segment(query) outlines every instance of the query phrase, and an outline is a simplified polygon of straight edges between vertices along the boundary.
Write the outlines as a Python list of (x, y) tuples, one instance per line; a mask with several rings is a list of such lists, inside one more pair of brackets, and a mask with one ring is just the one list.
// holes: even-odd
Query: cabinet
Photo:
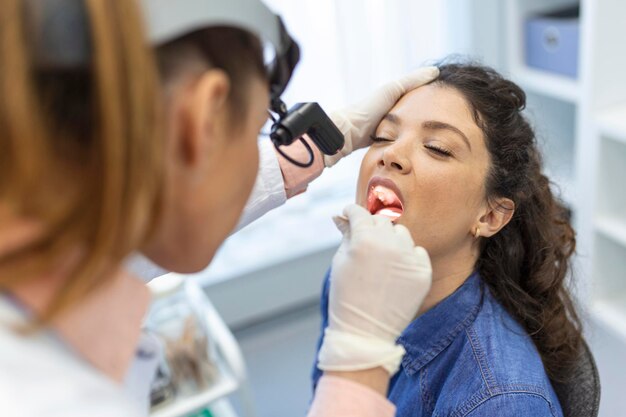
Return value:
[[(577, 295), (585, 321), (587, 335), (597, 360), (602, 384), (601, 416), (624, 415), (620, 388), (626, 386), (626, 80), (623, 75), (626, 59), (621, 43), (626, 37), (626, 2), (619, 0), (508, 0), (496, 3), (485, 0), (472, 0), (474, 8), (470, 18), (474, 31), (473, 48), (489, 59), (484, 63), (493, 65), (525, 89), (529, 96), (527, 113), (535, 126), (544, 151), (547, 173), (561, 190), (563, 199), (572, 209), (578, 242), (573, 271)], [(578, 74), (576, 79), (528, 67), (524, 59), (524, 23), (528, 17), (575, 5), (580, 5), (580, 28)], [(487, 8), (497, 7), (498, 22), (493, 22), (494, 11), (482, 12)], [(494, 44), (491, 51), (484, 51), (483, 44)]]

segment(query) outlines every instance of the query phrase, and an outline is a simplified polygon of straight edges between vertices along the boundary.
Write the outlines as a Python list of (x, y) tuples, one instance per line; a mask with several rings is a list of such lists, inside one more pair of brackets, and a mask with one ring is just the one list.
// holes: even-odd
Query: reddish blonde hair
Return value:
[(105, 282), (104, 277), (147, 238), (157, 218), (163, 174), (163, 148), (160, 86), (155, 59), (146, 39), (143, 24), (136, 1), (118, 0), (84, 0), (84, 7), (89, 20), (92, 59), (88, 68), (65, 70), (38, 68), (33, 62), (33, 40), (29, 33), (28, 9), (22, 0), (1, 0), (0, 7), (0, 118), (0, 201), (8, 218), (31, 219), (41, 223), (43, 232), (37, 239), (0, 255), (0, 291), (36, 278), (53, 268), (73, 251), (80, 249), (80, 259), (40, 320), (44, 322)]

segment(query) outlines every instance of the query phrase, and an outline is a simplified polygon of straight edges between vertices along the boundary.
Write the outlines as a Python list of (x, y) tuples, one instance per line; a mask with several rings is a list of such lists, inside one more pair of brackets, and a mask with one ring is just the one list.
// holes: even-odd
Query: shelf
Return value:
[(626, 104), (618, 106), (599, 112), (596, 118), (597, 129), (601, 135), (610, 139), (626, 144)]
[(595, 229), (605, 237), (620, 245), (626, 248), (626, 223), (616, 218), (605, 216), (598, 218), (595, 222)]
[(578, 81), (568, 77), (524, 66), (520, 66), (511, 72), (512, 79), (516, 82), (523, 88), (538, 94), (546, 96), (570, 103), (577, 104), (580, 96), (580, 89)]
[(596, 300), (592, 303), (591, 313), (596, 322), (605, 328), (611, 333), (619, 338), (624, 343), (626, 343), (626, 294), (609, 299), (604, 298)]

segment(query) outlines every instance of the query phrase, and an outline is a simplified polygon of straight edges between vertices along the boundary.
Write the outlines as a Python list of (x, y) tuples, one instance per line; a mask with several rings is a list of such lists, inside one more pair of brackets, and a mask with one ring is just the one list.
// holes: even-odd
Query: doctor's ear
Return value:
[(231, 88), (231, 83), (227, 73), (220, 69), (209, 69), (196, 78), (186, 89), (182, 113), (182, 132), (181, 153), (187, 163), (194, 164), (204, 155), (206, 155), (206, 150), (212, 146), (216, 137), (223, 133), (226, 128), (226, 121), (229, 115), (228, 101)]
[(496, 234), (509, 223), (515, 211), (515, 203), (510, 199), (502, 197), (498, 197), (489, 200), (486, 207), (485, 211), (478, 220), (475, 228), (472, 232), (477, 238), (481, 236), (488, 238)]

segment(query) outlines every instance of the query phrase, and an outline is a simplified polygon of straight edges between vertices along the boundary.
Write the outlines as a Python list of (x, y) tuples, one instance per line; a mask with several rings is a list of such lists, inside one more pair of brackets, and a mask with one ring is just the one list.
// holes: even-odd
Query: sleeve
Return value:
[(542, 395), (530, 392), (513, 392), (493, 396), (475, 406), (465, 413), (459, 415), (466, 417), (490, 417), (494, 416), (511, 417), (563, 417), (559, 405), (552, 403)]
[[(259, 170), (256, 182), (239, 223), (235, 231), (239, 230), (271, 210), (284, 204), (287, 199), (306, 191), (309, 183), (321, 175), (324, 168), (324, 160), (322, 154), (305, 134), (304, 139), (310, 146), (314, 153), (314, 162), (312, 166), (307, 168), (297, 167), (278, 154), (270, 140), (260, 140), (259, 145)], [(299, 161), (308, 161), (310, 155), (303, 145), (298, 141), (282, 150), (293, 159)]]
[(286, 202), (287, 198), (283, 176), (277, 156), (272, 143), (270, 140), (261, 140), (259, 143), (259, 170), (255, 184), (238, 225), (236, 231), (244, 227), (271, 210), (280, 206)]
[(316, 394), (307, 417), (393, 417), (397, 408), (383, 396), (371, 389), (355, 382), (340, 377), (332, 376), (324, 376), (320, 379)]
[(315, 356), (313, 363), (311, 378), (312, 378), (312, 387), (314, 394), (319, 381), (323, 373), (318, 367), (318, 354), (324, 339), (324, 332), (328, 324), (328, 308), (330, 284), (330, 269), (326, 275), (323, 285), (320, 304), (321, 320), (320, 334), (318, 339)]

